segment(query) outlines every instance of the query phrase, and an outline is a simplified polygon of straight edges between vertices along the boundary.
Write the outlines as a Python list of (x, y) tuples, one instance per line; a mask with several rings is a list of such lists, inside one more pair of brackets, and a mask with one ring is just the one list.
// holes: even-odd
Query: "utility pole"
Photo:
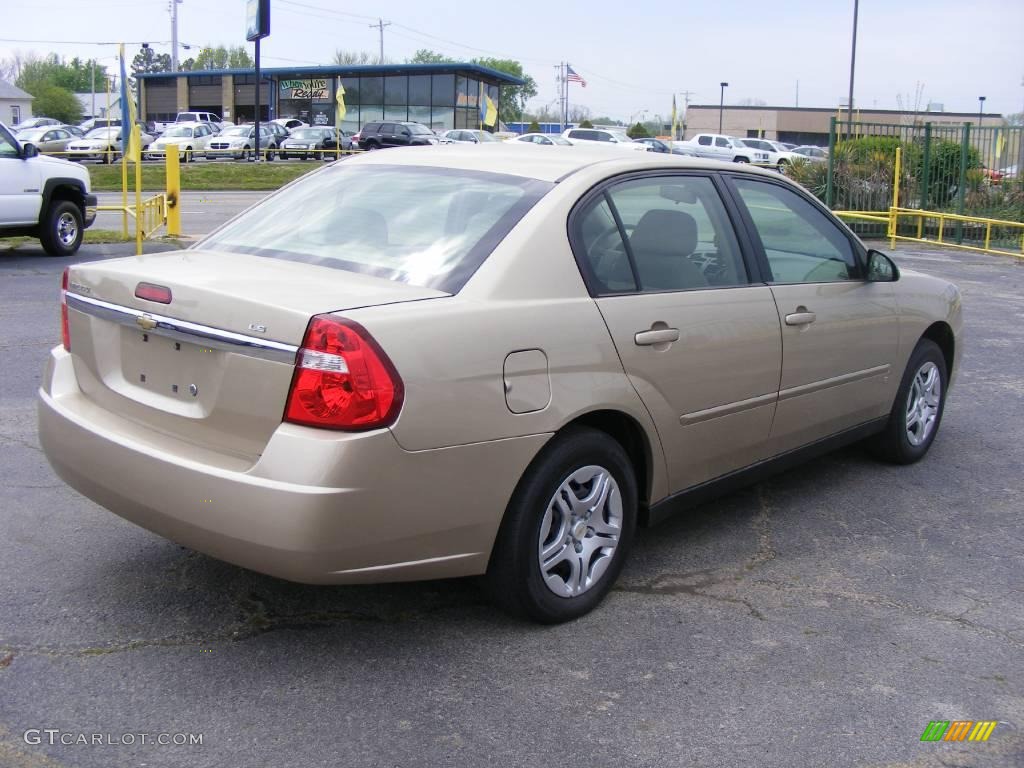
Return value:
[(385, 22), (380, 18), (378, 18), (378, 24), (370, 25), (370, 28), (374, 28), (379, 30), (379, 60), (378, 64), (384, 64), (384, 41), (383, 36), (384, 28), (391, 25), (391, 22)]
[[(687, 115), (688, 117), (688, 107), (691, 97), (696, 95), (696, 92), (686, 90), (680, 93), (684, 101), (684, 106), (682, 118), (677, 120), (678, 125), (681, 126), (682, 130), (679, 140), (685, 138)], [(673, 135), (673, 142), (678, 138)]]
[(795, 107), (799, 108), (799, 80), (797, 80), (796, 83), (796, 88)]
[(858, 15), (859, 7), (859, 0), (854, 0), (853, 27), (852, 33), (851, 54), (848, 100), (847, 108), (848, 110), (847, 139), (851, 137), (854, 102), (854, 84), (857, 38)]
[(183, 0), (170, 0), (170, 5), (172, 34), (171, 70), (177, 72), (179, 61), (178, 58), (178, 19), (177, 6), (183, 2)]
[(96, 114), (95, 91), (95, 56), (91, 62), (91, 111), (90, 118), (95, 118)]

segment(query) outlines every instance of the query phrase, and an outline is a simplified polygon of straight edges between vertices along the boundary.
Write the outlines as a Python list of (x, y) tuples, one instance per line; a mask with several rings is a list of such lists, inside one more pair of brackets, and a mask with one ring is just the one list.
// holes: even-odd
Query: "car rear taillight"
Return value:
[(365, 329), (354, 321), (319, 314), (310, 320), (298, 355), (284, 415), (284, 421), (314, 427), (352, 431), (360, 431), (388, 426), (393, 423), (402, 405), (404, 393), (402, 381), (389, 358)]
[(62, 343), (65, 350), (70, 352), (70, 338), (69, 331), (68, 310), (66, 297), (69, 280), (69, 269), (65, 268), (62, 275), (61, 288), (61, 325)]

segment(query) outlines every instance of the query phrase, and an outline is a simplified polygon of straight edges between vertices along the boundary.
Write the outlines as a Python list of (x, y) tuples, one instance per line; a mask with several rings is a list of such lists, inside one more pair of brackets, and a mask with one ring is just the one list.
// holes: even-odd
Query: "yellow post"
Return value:
[(894, 181), (892, 205), (890, 209), (890, 222), (889, 226), (890, 232), (890, 248), (895, 249), (896, 245), (897, 223), (897, 210), (899, 206), (899, 187), (901, 176), (901, 164), (902, 156), (901, 147), (896, 147)]
[[(133, 158), (135, 169), (135, 207), (136, 253), (137, 257), (142, 255), (143, 225), (143, 214), (141, 193), (142, 181), (141, 151), (138, 158)], [(134, 125), (132, 129), (134, 132)]]
[(167, 211), (167, 235), (173, 237), (181, 236), (180, 191), (180, 177), (178, 144), (168, 144), (166, 148), (166, 189)]

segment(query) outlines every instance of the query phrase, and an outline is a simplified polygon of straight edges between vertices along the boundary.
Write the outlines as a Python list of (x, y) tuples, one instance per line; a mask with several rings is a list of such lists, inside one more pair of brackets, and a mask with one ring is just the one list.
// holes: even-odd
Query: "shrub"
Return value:
[(541, 132), (541, 127), (536, 119), (533, 119), (530, 123), (528, 127), (527, 132), (532, 133), (537, 133)]
[(632, 139), (641, 138), (646, 138), (650, 135), (644, 125), (638, 122), (627, 131), (627, 135)]

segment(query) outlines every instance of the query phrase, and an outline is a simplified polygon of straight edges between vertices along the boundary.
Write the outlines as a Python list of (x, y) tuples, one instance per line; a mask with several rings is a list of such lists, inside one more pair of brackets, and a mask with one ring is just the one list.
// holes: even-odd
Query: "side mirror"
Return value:
[(36, 145), (32, 144), (27, 144), (23, 149), (22, 155), (23, 159), (29, 159), (35, 157), (39, 155), (39, 151)]
[(885, 254), (876, 250), (869, 250), (867, 257), (867, 279), (871, 282), (893, 282), (898, 280), (900, 275), (899, 270), (895, 263)]

